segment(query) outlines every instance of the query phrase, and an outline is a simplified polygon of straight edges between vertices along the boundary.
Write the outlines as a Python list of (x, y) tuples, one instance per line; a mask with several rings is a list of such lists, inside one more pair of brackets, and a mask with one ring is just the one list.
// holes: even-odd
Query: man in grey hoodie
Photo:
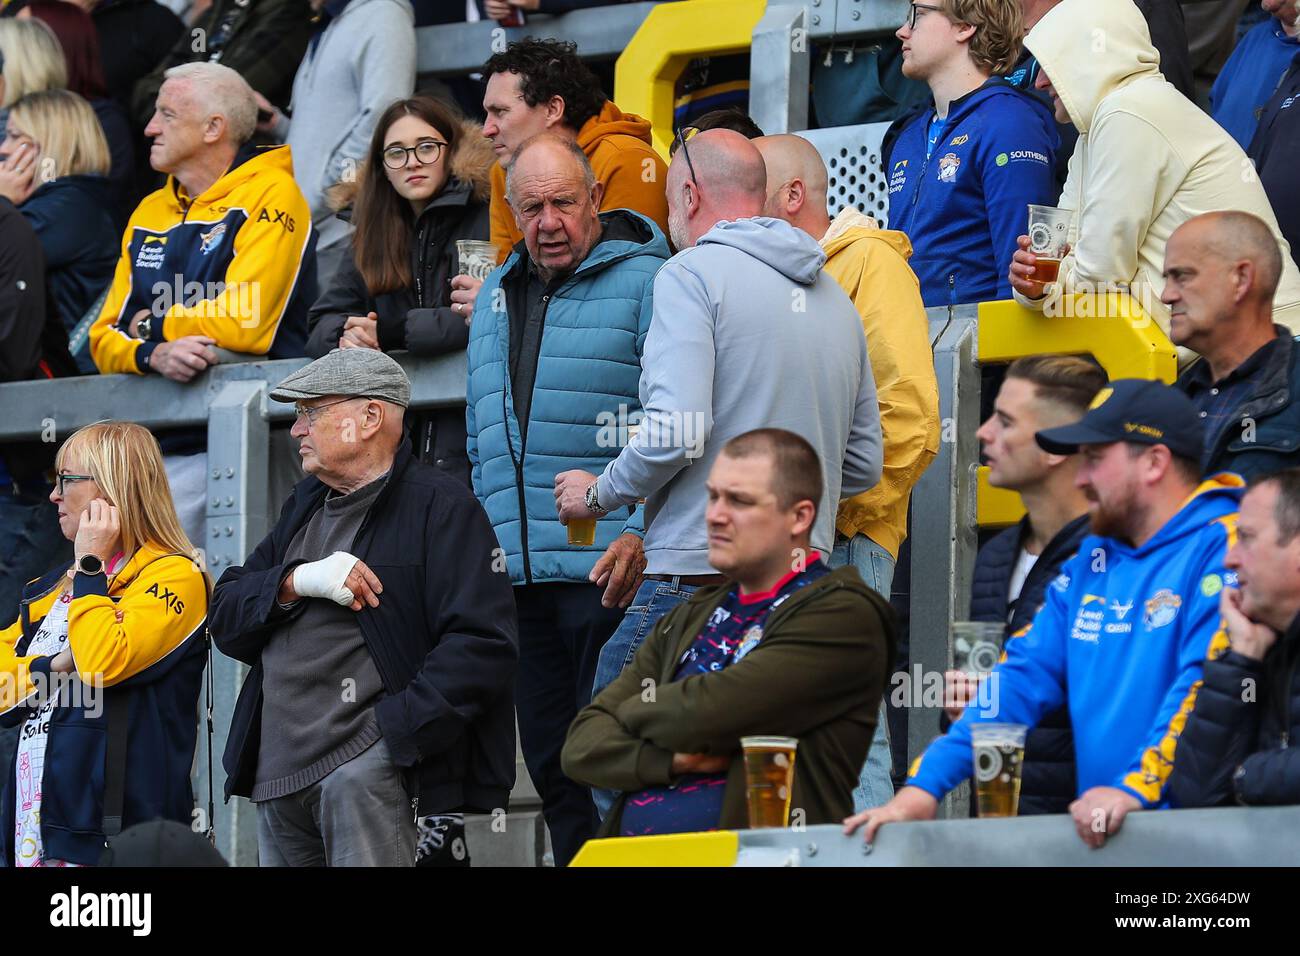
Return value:
[(295, 77), (288, 118), (258, 93), (259, 119), (258, 130), (290, 145), (295, 162), (294, 177), (309, 203), (318, 240), (317, 284), (324, 290), (349, 249), (350, 226), (336, 216), (327, 199), (327, 190), (337, 182), (355, 180), (379, 115), (396, 99), (409, 97), (414, 89), (416, 61), (413, 9), (407, 0), (309, 0), (319, 22)]
[[(708, 562), (706, 477), (719, 450), (730, 438), (756, 428), (784, 428), (809, 440), (824, 465), (824, 497), (811, 538), (813, 547), (827, 556), (833, 547), (835, 503), (875, 486), (882, 469), (882, 446), (876, 392), (860, 318), (851, 300), (831, 277), (821, 272), (827, 258), (815, 239), (784, 221), (761, 216), (767, 192), (764, 158), (748, 139), (728, 129), (701, 132), (676, 152), (667, 177), (670, 233), (678, 252), (657, 274), (654, 285), (654, 312), (643, 355), (640, 393), (645, 415), (636, 434), (598, 477), (577, 470), (556, 475), (556, 503), (562, 520), (590, 517), (646, 499), (645, 579), (618, 629), (602, 649), (594, 690), (599, 691), (630, 661), (652, 623), (702, 586), (724, 581)], [(792, 570), (799, 570), (809, 555), (791, 554)]]

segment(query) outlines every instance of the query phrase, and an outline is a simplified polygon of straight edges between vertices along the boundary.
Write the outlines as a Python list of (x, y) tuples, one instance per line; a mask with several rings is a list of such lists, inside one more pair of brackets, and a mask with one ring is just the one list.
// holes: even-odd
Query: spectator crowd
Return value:
[[(0, 21), (0, 383), (104, 374), (159, 376), (193, 390), (210, 367), (247, 357), (312, 359), (269, 391), (295, 413), (269, 450), (296, 481), (264, 541), (215, 581), (203, 566), (209, 468), (206, 431), (104, 421), (53, 441), (0, 444), (0, 670), (0, 847), (5, 865), (92, 866), (125, 826), (162, 818), (188, 824), (205, 637), (248, 669), (223, 753), (225, 793), (255, 804), (261, 865), (469, 865), (464, 816), (507, 808), (518, 738), (560, 866), (592, 839), (745, 827), (744, 735), (780, 733), (800, 740), (791, 802), (806, 824), (843, 823), (847, 833), (934, 816), (945, 794), (973, 775), (971, 733), (990, 722), (1027, 724), (1020, 813), (1069, 814), (1082, 841), (1100, 847), (1130, 813), (1172, 807), (1300, 803), (1300, 764), (1289, 745), (1300, 695), (1300, 205), (1300, 51), (1296, 0), (1224, 1), (1232, 16), (1195, 17), (1170, 0), (939, 0), (911, 3), (875, 89), (850, 105), (856, 73), (830, 47), (811, 94), (820, 114), (892, 122), (881, 149), (889, 228), (850, 204), (834, 209), (823, 155), (799, 134), (763, 135), (731, 84), (715, 110), (696, 83), (661, 157), (648, 120), (620, 109), (572, 42), (528, 37), (495, 48), (472, 78), (418, 83), (416, 27), (463, 20), (513, 20), (598, 5), (584, 0), (74, 0), (7, 0)], [(985, 381), (987, 416), (976, 435), (991, 484), (1019, 496), (1025, 516), (980, 547), (968, 617), (1001, 626), (1005, 652), (987, 677), (947, 672), (942, 732), (905, 774), (894, 774), (889, 686), (906, 653), (906, 630), (888, 601), (908, 572), (910, 498), (943, 438), (927, 309), (1012, 298), (1048, 327), (1082, 295), (1125, 293), (1179, 352), (1176, 382), (1115, 379), (1081, 356), (1028, 355)], [(390, 354), (466, 356), (465, 408), (413, 409), (408, 375)], [(1056, 207), (1066, 223), (1059, 268), (1047, 273), (1029, 207)]]

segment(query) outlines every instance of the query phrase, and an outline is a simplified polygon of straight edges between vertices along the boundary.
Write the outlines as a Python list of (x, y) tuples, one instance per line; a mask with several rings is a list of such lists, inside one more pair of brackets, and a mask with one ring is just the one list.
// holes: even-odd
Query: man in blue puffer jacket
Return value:
[(519, 619), (520, 663), (516, 697), (524, 759), (542, 800), (557, 865), (566, 865), (599, 823), (589, 790), (564, 777), (559, 758), (569, 724), (589, 699), (599, 652), (635, 593), (644, 567), (642, 507), (612, 510), (597, 522), (594, 546), (570, 546), (566, 529), (557, 519), (553, 493), (555, 474), (574, 468), (599, 473), (627, 441), (625, 423), (640, 418), (639, 387), (642, 351), (651, 318), (653, 278), (670, 253), (664, 236), (650, 220), (627, 209), (598, 213), (602, 191), (582, 151), (545, 133), (521, 144), (507, 169), (507, 197), (525, 239), (477, 292), (468, 345), (467, 431), (473, 486), (495, 528), (506, 568), (514, 584)]

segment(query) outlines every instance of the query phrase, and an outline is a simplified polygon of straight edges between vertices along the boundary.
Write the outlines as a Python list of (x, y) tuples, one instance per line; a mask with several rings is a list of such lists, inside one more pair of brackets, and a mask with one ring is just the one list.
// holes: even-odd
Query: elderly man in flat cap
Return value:
[(410, 383), (398, 363), (379, 351), (333, 351), (285, 379), (270, 394), (275, 401), (296, 403), (294, 429), (307, 477), (295, 487), (274, 528), (242, 565), (228, 569), (215, 586), (210, 623), (219, 650), (251, 667), (236, 706), (224, 759), (227, 795), (247, 796), (257, 807), (261, 865), (411, 865), (416, 861), (418, 815), (433, 857), (452, 864), (467, 862), (460, 813), (504, 810), (514, 779), (515, 751), (512, 689), (518, 656), (514, 600), (491, 524), (465, 485), (414, 458), (401, 422), (410, 399)]

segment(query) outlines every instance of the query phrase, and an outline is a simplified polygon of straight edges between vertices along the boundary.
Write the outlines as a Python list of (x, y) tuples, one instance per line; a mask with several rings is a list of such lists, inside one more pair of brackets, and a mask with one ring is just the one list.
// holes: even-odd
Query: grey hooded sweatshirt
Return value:
[(645, 414), (638, 431), (599, 479), (597, 491), (601, 506), (611, 509), (645, 499), (647, 573), (691, 575), (714, 573), (708, 561), (705, 481), (719, 450), (731, 438), (762, 426), (787, 429), (809, 440), (822, 462), (825, 485), (812, 535), (812, 547), (829, 554), (838, 500), (869, 490), (880, 479), (882, 448), (877, 399), (861, 321), (853, 303), (839, 285), (822, 271), (826, 257), (816, 240), (781, 220), (758, 217), (718, 223), (692, 247), (671, 258), (655, 276), (653, 316), (645, 343), (639, 392)]

